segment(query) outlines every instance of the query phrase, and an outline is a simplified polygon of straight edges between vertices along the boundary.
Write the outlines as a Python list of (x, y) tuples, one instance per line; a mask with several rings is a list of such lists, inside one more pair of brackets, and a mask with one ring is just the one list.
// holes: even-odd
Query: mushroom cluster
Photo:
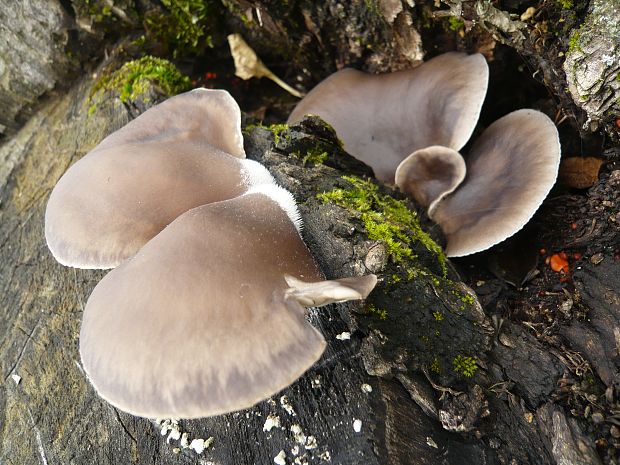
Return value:
[(289, 385), (317, 361), (326, 346), (323, 336), (305, 319), (305, 307), (365, 298), (376, 284), (376, 275), (326, 281), (300, 236), (301, 220), (292, 194), (277, 185), (267, 170), (255, 161), (245, 160), (238, 105), (226, 91), (197, 89), (168, 100), (152, 108), (110, 136), (70, 168), (57, 183), (49, 199), (45, 217), (45, 237), (52, 254), (61, 264), (81, 268), (115, 268), (96, 285), (85, 307), (80, 336), (80, 353), (84, 370), (100, 396), (122, 410), (143, 417), (197, 418), (247, 408)]
[(459, 152), (467, 142), (476, 126), (488, 86), (488, 67), (483, 55), (452, 52), (437, 56), (414, 69), (379, 75), (370, 75), (351, 69), (344, 69), (330, 76), (313, 89), (295, 108), (288, 119), (289, 123), (299, 122), (306, 114), (316, 114), (333, 126), (348, 153), (369, 165), (379, 180), (395, 184), (427, 209), (429, 217), (440, 226), (447, 240), (446, 254), (451, 257), (464, 256), (485, 250), (513, 235), (528, 222), (554, 185), (559, 168), (560, 148), (558, 132), (553, 122), (543, 113), (529, 109), (514, 111), (491, 124), (474, 143), (464, 159)]

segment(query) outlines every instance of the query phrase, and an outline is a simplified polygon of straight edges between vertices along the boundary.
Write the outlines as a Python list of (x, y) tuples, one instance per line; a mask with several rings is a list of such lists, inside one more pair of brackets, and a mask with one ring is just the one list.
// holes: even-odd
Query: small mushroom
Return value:
[(195, 208), (181, 215), (150, 241), (134, 256), (109, 273), (95, 288), (86, 305), (80, 337), (80, 351), (84, 369), (98, 393), (106, 400), (121, 410), (143, 417), (197, 418), (247, 408), (283, 389), (304, 373), (321, 355), (325, 347), (324, 337), (305, 319), (303, 307), (354, 298), (365, 298), (377, 282), (374, 275), (326, 282), (298, 233), (299, 215), (291, 194), (275, 185), (263, 185), (236, 198)]
[(428, 215), (431, 216), (439, 202), (458, 187), (465, 177), (466, 171), (465, 161), (459, 152), (446, 147), (432, 146), (415, 152), (401, 162), (396, 171), (395, 182), (399, 189), (408, 194), (422, 206), (428, 208)]
[(522, 109), (506, 115), (489, 126), (476, 141), (466, 158), (467, 175), (462, 184), (452, 193), (436, 204), (434, 210), (428, 214), (441, 228), (447, 240), (446, 254), (451, 257), (468, 255), (487, 249), (511, 236), (524, 227), (545, 199), (555, 182), (558, 172), (561, 151), (558, 133), (554, 123), (543, 113), (529, 109)]
[(133, 255), (150, 239), (181, 214), (200, 205), (236, 197), (255, 185), (273, 182), (273, 178), (263, 166), (245, 158), (240, 127), (240, 109), (226, 91), (197, 89), (168, 100), (154, 107), (102, 141), (98, 146), (72, 166), (60, 179), (50, 195), (45, 216), (45, 235), (48, 246), (55, 258), (64, 265), (82, 268), (112, 268)]
[(372, 167), (377, 178), (385, 182), (394, 182), (395, 171), (402, 160), (417, 150), (436, 145), (460, 150), (471, 136), (479, 116), (488, 85), (488, 67), (482, 54), (467, 55), (463, 53), (449, 52), (438, 56), (413, 69), (378, 75), (369, 75), (353, 69), (344, 69), (325, 79), (301, 100), (288, 118), (289, 125), (299, 121), (307, 114), (316, 114), (332, 125), (343, 142), (347, 152)]

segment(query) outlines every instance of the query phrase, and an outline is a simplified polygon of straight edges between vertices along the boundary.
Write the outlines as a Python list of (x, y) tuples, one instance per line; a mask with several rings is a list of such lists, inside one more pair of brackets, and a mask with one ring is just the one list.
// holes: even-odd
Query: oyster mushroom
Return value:
[(395, 172), (402, 160), (417, 150), (436, 145), (447, 147), (459, 151), (470, 137), (476, 125), (486, 93), (488, 82), (488, 67), (482, 54), (467, 55), (463, 53), (449, 52), (438, 56), (413, 69), (378, 75), (371, 75), (352, 69), (344, 69), (330, 76), (319, 84), (300, 101), (288, 118), (289, 125), (299, 121), (307, 114), (316, 114), (331, 125), (342, 140), (346, 151), (372, 168), (377, 178), (385, 182), (394, 182)]
[(111, 271), (95, 288), (86, 305), (80, 337), (80, 351), (84, 369), (98, 393), (106, 400), (122, 410), (139, 416), (154, 417), (197, 418), (247, 408), (288, 386), (318, 360), (325, 347), (324, 337), (305, 319), (303, 307), (366, 297), (376, 283), (375, 275), (326, 282), (298, 233), (299, 216), (291, 194), (276, 186), (260, 186), (236, 198), (195, 208), (181, 215), (150, 241), (132, 258)]
[[(511, 236), (524, 227), (545, 199), (556, 181), (559, 167), (561, 151), (558, 133), (554, 123), (543, 113), (529, 109), (522, 109), (506, 115), (489, 126), (475, 142), (465, 159), (467, 173), (463, 182), (449, 195), (444, 190), (434, 199), (425, 201), (429, 206), (429, 217), (439, 224), (447, 240), (446, 254), (451, 257), (464, 256), (485, 250)], [(401, 179), (398, 185), (419, 184), (418, 190), (425, 192), (425, 188), (433, 180), (425, 179), (420, 182), (412, 176), (409, 180)], [(403, 178), (411, 161), (407, 158), (398, 170)], [(457, 160), (453, 153), (450, 158)]]
[(181, 214), (194, 207), (239, 196), (253, 186), (273, 182), (271, 175), (257, 162), (245, 159), (240, 124), (240, 109), (226, 91), (197, 89), (172, 98), (154, 107), (105, 139), (89, 153), (73, 165), (60, 179), (51, 193), (45, 216), (45, 234), (48, 247), (56, 259), (64, 265), (82, 268), (112, 268), (133, 255), (149, 240)]

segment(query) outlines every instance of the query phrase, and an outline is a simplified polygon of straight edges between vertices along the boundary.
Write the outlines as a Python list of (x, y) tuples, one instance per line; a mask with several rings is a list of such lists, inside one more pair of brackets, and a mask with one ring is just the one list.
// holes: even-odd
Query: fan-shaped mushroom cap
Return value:
[(235, 100), (227, 91), (199, 88), (170, 98), (148, 110), (100, 142), (92, 151), (105, 149), (125, 144), (188, 140), (205, 142), (218, 149), (239, 158), (245, 158), (241, 128), (241, 111)]
[(446, 254), (451, 257), (467, 255), (484, 250), (515, 234), (528, 222), (548, 194), (556, 180), (560, 159), (560, 146), (557, 129), (552, 121), (545, 114), (529, 109), (522, 109), (506, 115), (489, 126), (475, 143), (466, 159), (467, 169), (466, 179), (456, 191), (439, 202), (431, 218), (440, 225), (447, 240)]
[(415, 152), (401, 162), (396, 171), (395, 182), (398, 187), (417, 201), (421, 206), (428, 207), (428, 214), (432, 215), (437, 204), (447, 195), (453, 192), (465, 178), (466, 168), (464, 158), (456, 151), (447, 147), (437, 146), (432, 146)]
[[(237, 198), (199, 207), (186, 212), (150, 241), (133, 257), (109, 273), (95, 288), (86, 305), (80, 339), (80, 351), (84, 368), (99, 394), (116, 407), (138, 416), (196, 418), (246, 408), (286, 387), (311, 366), (321, 355), (325, 346), (324, 338), (304, 317), (304, 310), (294, 296), (288, 296), (287, 274), (297, 279), (320, 281), (322, 276), (295, 228), (296, 208), (289, 193), (275, 186), (262, 186)], [(350, 285), (345, 282), (333, 285), (335, 289)]]
[[(238, 196), (254, 185), (274, 182), (267, 170), (258, 163), (244, 158), (239, 126), (239, 108), (227, 92), (198, 89), (170, 99), (151, 109), (109, 137), (70, 168), (61, 178), (51, 193), (45, 216), (45, 232), (47, 243), (54, 257), (62, 264), (82, 268), (112, 268), (129, 257), (179, 215), (197, 206)], [(220, 149), (234, 150), (236, 158)], [(228, 130), (230, 138), (224, 135)]]
[(300, 121), (305, 114), (316, 114), (332, 125), (343, 142), (347, 152), (372, 167), (377, 178), (386, 182), (393, 182), (396, 169), (402, 160), (417, 150), (434, 145), (439, 145), (458, 150), (463, 147), (471, 135), (478, 119), (488, 85), (488, 67), (482, 54), (468, 55), (463, 53), (451, 52), (435, 57), (414, 69), (379, 75), (370, 75), (351, 69), (344, 69), (332, 75), (322, 82), (300, 101), (289, 117), (289, 124)]

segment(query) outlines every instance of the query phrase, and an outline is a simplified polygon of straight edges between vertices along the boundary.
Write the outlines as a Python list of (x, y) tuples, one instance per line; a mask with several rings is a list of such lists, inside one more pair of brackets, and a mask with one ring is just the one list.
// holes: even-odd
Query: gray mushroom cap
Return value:
[[(321, 274), (296, 230), (296, 208), (288, 192), (275, 186), (263, 186), (237, 198), (195, 208), (182, 215), (144, 246), (135, 256), (112, 271), (96, 286), (86, 305), (80, 337), (80, 351), (84, 369), (99, 395), (121, 410), (143, 417), (197, 418), (247, 408), (286, 387), (307, 370), (321, 355), (325, 346), (324, 337), (305, 319), (303, 308), (290, 290), (284, 275), (305, 281), (319, 281), (320, 295), (325, 291)], [(341, 296), (350, 283), (333, 281), (334, 296)], [(304, 295), (309, 295), (308, 288), (302, 284)], [(371, 288), (358, 295), (365, 297)]]
[(241, 128), (241, 111), (233, 97), (226, 90), (197, 88), (191, 91), (174, 96), (151, 108), (100, 142), (93, 150), (100, 150), (125, 144), (133, 144), (154, 141), (169, 141), (176, 142), (181, 140), (204, 141), (219, 150), (240, 158), (245, 158)]
[(511, 236), (521, 229), (534, 214), (548, 194), (555, 182), (559, 166), (561, 149), (557, 130), (554, 123), (543, 113), (529, 109), (522, 109), (506, 115), (489, 126), (477, 140), (466, 158), (467, 174), (464, 181), (455, 192), (439, 202), (431, 218), (440, 225), (447, 240), (446, 254), (451, 257), (463, 256), (485, 250)]
[(372, 167), (377, 178), (386, 182), (394, 182), (395, 171), (403, 159), (417, 150), (434, 145), (439, 145), (457, 150), (461, 149), (470, 137), (477, 122), (488, 85), (488, 67), (482, 54), (468, 55), (463, 53), (451, 52), (437, 56), (414, 69), (379, 75), (370, 75), (351, 69), (344, 69), (332, 75), (322, 82), (300, 101), (289, 117), (289, 124), (300, 121), (306, 113), (318, 115), (334, 127), (347, 152)]
[[(256, 162), (241, 158), (235, 135), (227, 142), (219, 132), (215, 138), (208, 128), (220, 130), (232, 129), (231, 108), (223, 106), (231, 97), (221, 91), (200, 90), (177, 96), (149, 110), (116, 133), (107, 138), (97, 147), (73, 165), (60, 179), (50, 195), (45, 216), (45, 234), (48, 247), (56, 259), (64, 265), (82, 268), (112, 268), (137, 252), (139, 248), (182, 213), (197, 206), (238, 196), (252, 186), (274, 181), (266, 169)], [(224, 112), (220, 121), (213, 112), (212, 105)], [(236, 150), (237, 158), (217, 147)], [(212, 120), (193, 121), (198, 117), (208, 117)], [(183, 106), (187, 109), (184, 116), (180, 110)]]
[(431, 216), (439, 202), (458, 187), (465, 177), (466, 171), (465, 161), (458, 151), (445, 147), (437, 146), (432, 146), (416, 151), (400, 163), (396, 171), (395, 182), (398, 187), (413, 198), (422, 206), (427, 207), (429, 216)]

